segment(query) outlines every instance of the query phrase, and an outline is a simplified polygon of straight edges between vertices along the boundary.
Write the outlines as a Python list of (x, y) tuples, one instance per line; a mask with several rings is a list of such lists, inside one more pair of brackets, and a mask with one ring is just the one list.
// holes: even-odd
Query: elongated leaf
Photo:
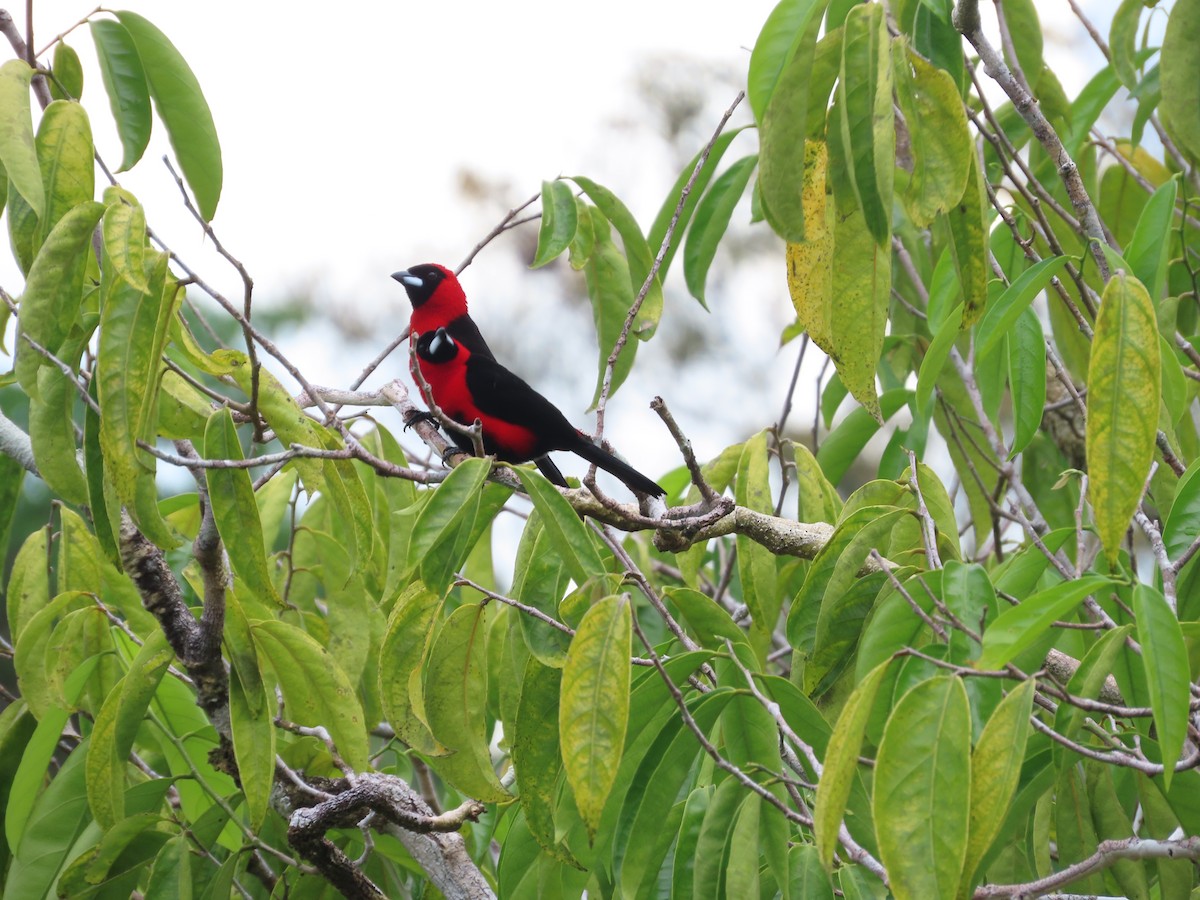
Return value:
[(564, 767), (578, 807), (590, 836), (595, 835), (604, 806), (616, 776), (624, 744), (629, 712), (631, 636), (631, 605), (628, 597), (613, 596), (601, 600), (585, 614), (571, 643), (562, 675), (561, 702), (559, 708), (559, 728)]
[(254, 699), (250, 699), (238, 673), (234, 670), (229, 678), (229, 707), (231, 732), (240, 783), (246, 799), (246, 807), (251, 827), (260, 827), (267, 813), (275, 774), (276, 744), (273, 717), (273, 705), (265, 695), (261, 679), (251, 687), (259, 693)]
[[(615, 347), (636, 294), (632, 288), (628, 262), (613, 242), (611, 224), (597, 208), (587, 205), (588, 233), (594, 241), (583, 267), (598, 340), (598, 373), (592, 404), (597, 405), (603, 385), (609, 357)], [(631, 370), (639, 342), (630, 334), (613, 368), (610, 396), (619, 388)], [(586, 218), (581, 210), (581, 222)]]
[(473, 527), (478, 509), (480, 492), (491, 468), (490, 461), (483, 459), (468, 459), (454, 469), (421, 511), (414, 526), (409, 545), (410, 565), (420, 567), (422, 572), (437, 576), (429, 586), (437, 590), (445, 590), (453, 576), (454, 567), (465, 558), (467, 548), (462, 546)]
[(108, 206), (103, 219), (102, 234), (107, 255), (118, 275), (138, 290), (150, 291), (145, 269), (146, 241), (146, 225), (144, 208), (139, 204), (118, 201)]
[(1139, 584), (1134, 587), (1133, 608), (1137, 623), (1137, 633), (1162, 755), (1164, 786), (1169, 789), (1175, 763), (1179, 759), (1186, 735), (1188, 722), (1190, 669), (1187, 649), (1176, 617), (1159, 591), (1145, 584)]
[[(443, 600), (419, 582), (414, 582), (396, 599), (380, 649), (379, 668), (380, 699), (387, 719), (401, 739), (416, 750), (430, 755), (447, 752), (431, 737), (424, 710), (424, 699), (419, 682), (421, 665), (425, 655), (434, 620)], [(414, 677), (418, 680), (415, 691), (413, 687)]]
[(810, 86), (815, 46), (825, 5), (824, 0), (810, 0), (794, 23), (795, 33), (789, 51), (790, 57), (786, 62), (760, 120), (760, 161), (759, 184), (762, 206), (767, 219), (778, 234), (790, 243), (805, 240), (806, 212), (803, 191), (806, 175), (807, 156), (805, 150)]
[(859, 452), (879, 429), (880, 420), (886, 421), (908, 402), (912, 392), (902, 388), (887, 391), (879, 400), (879, 419), (867, 409), (856, 409), (845, 418), (822, 443), (816, 457), (827, 479), (834, 485), (838, 484), (849, 469)]
[[(631, 302), (641, 291), (652, 269), (657, 246), (651, 250), (633, 215), (622, 201), (608, 189), (583, 176), (573, 176), (576, 181), (603, 215), (616, 229), (621, 239), (627, 263), (631, 291), (630, 296)], [(663, 296), (659, 276), (655, 275), (648, 288), (630, 329), (631, 337), (648, 340), (656, 329), (663, 311)]]
[(1178, 187), (1178, 180), (1170, 179), (1161, 185), (1146, 203), (1139, 218), (1132, 238), (1126, 247), (1124, 255), (1129, 264), (1132, 274), (1147, 288), (1152, 298), (1161, 297), (1166, 279), (1170, 242), (1163, 237), (1172, 231)]
[[(730, 143), (745, 128), (737, 128), (722, 133), (714, 143), (695, 180), (678, 218), (672, 238), (659, 270), (659, 281), (665, 281), (667, 272), (700, 200)], [(702, 151), (697, 153), (679, 175), (663, 203), (647, 235), (647, 243), (652, 252), (658, 253), (677, 208), (680, 196), (700, 161)]]
[(1026, 308), (1008, 336), (1008, 372), (1013, 406), (1014, 436), (1010, 455), (1011, 459), (1026, 448), (1040, 428), (1046, 399), (1046, 354), (1045, 339), (1040, 320), (1032, 309)]
[(1113, 69), (1120, 78), (1123, 85), (1130, 90), (1134, 90), (1138, 82), (1135, 55), (1138, 25), (1141, 13), (1145, 6), (1143, 0), (1122, 0), (1113, 16), (1109, 34), (1109, 41)]
[(184, 177), (195, 195), (198, 211), (209, 222), (215, 214), (222, 187), (222, 164), (220, 148), (211, 112), (193, 72), (168, 38), (148, 20), (134, 12), (122, 11), (116, 14), (131, 36), (144, 69), (149, 91), (154, 100), (158, 114), (166, 129)]
[(47, 237), (33, 261), (19, 307), (19, 333), (15, 349), (15, 370), (22, 387), (32, 396), (38, 396), (37, 371), (42, 365), (52, 365), (22, 337), (26, 337), (53, 353), (58, 350), (81, 303), (83, 282), (92, 233), (103, 211), (102, 204), (89, 201), (77, 206), (65, 215)]
[(29, 95), (33, 71), (24, 60), (12, 59), (0, 66), (0, 161), (12, 186), (40, 219), (45, 209), (45, 196), (41, 171), (36, 156)]
[(486, 609), (476, 604), (468, 604), (458, 608), (447, 618), (436, 638), (430, 654), (425, 683), (425, 708), (434, 737), (455, 753), (432, 761), (435, 770), (461, 791), (484, 802), (499, 802), (509, 797), (496, 775), (490, 759), (484, 716), (487, 693), (486, 643)]
[(1096, 323), (1088, 374), (1087, 421), (1086, 441), (1089, 476), (1088, 490), (1098, 533), (1109, 561), (1116, 561), (1119, 546), (1142, 495), (1153, 458), (1161, 392), (1159, 339), (1153, 303), (1141, 283), (1119, 271), (1106, 285)]
[(905, 41), (896, 41), (891, 48), (897, 84), (896, 95), (909, 131), (913, 164), (913, 171), (903, 196), (910, 218), (920, 229), (926, 227), (961, 200), (968, 183), (974, 149), (957, 85), (951, 75), (908, 49)]
[(767, 18), (751, 53), (747, 78), (747, 92), (750, 105), (757, 122), (762, 122), (777, 83), (803, 38), (805, 27), (811, 20), (815, 3), (811, 0), (781, 0)]
[(1069, 259), (1061, 256), (1044, 259), (1022, 273), (1000, 296), (988, 309), (977, 330), (976, 356), (985, 357), (995, 349), (1036, 297), (1065, 266)]
[(604, 569), (603, 563), (586, 527), (562, 494), (540, 474), (526, 469), (516, 469), (517, 474), (539, 513), (544, 528), (549, 536), (557, 554), (564, 562), (573, 579), (580, 586), (591, 577), (603, 573)]
[(697, 206), (691, 228), (688, 232), (684, 248), (683, 264), (686, 283), (690, 294), (706, 306), (705, 287), (708, 272), (720, 241), (726, 232), (734, 210), (742, 196), (758, 161), (757, 154), (741, 158), (715, 180)]
[(804, 210), (805, 232), (804, 241), (787, 243), (787, 267), (789, 292), (800, 323), (815, 343), (828, 353), (834, 349), (831, 327), (833, 296), (832, 280), (833, 272), (834, 209), (827, 192), (828, 149), (824, 141), (809, 141), (805, 146), (803, 182), (800, 190)]
[(43, 792), (37, 798), (5, 879), (5, 895), (16, 897), (44, 897), (52, 893), (52, 887), (80, 831), (89, 820), (86, 794), (84, 762), (87, 755), (87, 738), (67, 758)]
[[(776, 563), (771, 551), (742, 535), (736, 537), (738, 571), (742, 586), (743, 600), (750, 609), (755, 648), (765, 652), (779, 615), (782, 599), (776, 587)], [(771, 513), (774, 502), (771, 494), (767, 442), (767, 432), (764, 430), (746, 442), (739, 460), (735, 491), (737, 504), (760, 512)]]
[[(247, 588), (261, 603), (283, 605), (275, 589), (266, 558), (262, 528), (249, 471), (244, 468), (207, 468), (205, 473), (213, 515), (234, 572), (245, 583)], [(228, 408), (212, 413), (208, 421), (204, 436), (204, 454), (207, 459), (239, 461), (244, 458), (235, 426)]]
[(820, 861), (827, 870), (831, 870), (833, 857), (838, 845), (838, 837), (845, 809), (857, 770), (858, 760), (867, 722), (881, 682), (891, 660), (885, 660), (874, 668), (856, 687), (840, 714), (823, 759), (823, 772), (818, 784), (814, 812), (814, 836)]
[(96, 717), (86, 762), (88, 803), (96, 820), (106, 830), (125, 817), (126, 769), (128, 756), (139, 726), (162, 677), (175, 657), (162, 632), (155, 632), (145, 643), (119, 685), (110, 693)]
[(963, 329), (969, 328), (981, 319), (987, 306), (990, 271), (987, 260), (988, 212), (990, 208), (986, 195), (985, 182), (976, 155), (973, 151), (970, 155), (970, 170), (962, 199), (946, 213), (951, 237), (950, 247), (962, 287), (964, 299)]
[(1035, 691), (1035, 682), (1030, 678), (1008, 694), (1000, 703), (989, 719), (972, 754), (970, 777), (970, 814), (966, 860), (958, 893), (959, 898), (971, 897), (972, 879), (978, 865), (1004, 824), (1010, 803), (1018, 787), (1029, 729), (1029, 719)]
[(303, 725), (322, 726), (327, 729), (340, 753), (350, 766), (359, 771), (366, 767), (368, 751), (365, 723), (354, 687), (329, 652), (307, 633), (282, 621), (267, 620), (253, 623), (251, 629), (256, 649), (261, 657), (270, 661), (284, 698), (286, 718)]
[(559, 778), (563, 769), (558, 725), (562, 671), (543, 665), (531, 656), (525, 667), (522, 679), (520, 701), (514, 728), (512, 747), (514, 766), (517, 772), (521, 807), (525, 812), (527, 825), (536, 840), (547, 852), (557, 856), (570, 858), (569, 852), (559, 845), (555, 832), (554, 813)]
[(45, 193), (45, 211), (39, 222), (35, 240), (37, 245), (41, 244), (57, 222), (71, 209), (94, 198), (94, 153), (90, 122), (82, 106), (77, 102), (62, 100), (51, 103), (44, 112), (35, 140)]
[(891, 890), (898, 900), (953, 896), (962, 877), (967, 844), (969, 810), (971, 722), (967, 694), (959, 678), (937, 677), (922, 682), (902, 697), (890, 716), (876, 760), (873, 807), (880, 857), (889, 872)]
[(538, 268), (545, 265), (557, 257), (568, 248), (575, 235), (578, 219), (577, 205), (569, 184), (563, 180), (543, 181), (542, 188), (542, 210), (537, 247), (531, 268)]
[(123, 156), (119, 171), (127, 171), (140, 160), (149, 141), (152, 129), (150, 92), (142, 62), (130, 33), (121, 23), (107, 19), (94, 19), (89, 23), (102, 76), (123, 149)]
[(53, 78), (48, 80), (51, 95), (55, 100), (72, 99), (77, 100), (81, 97), (83, 86), (83, 71), (78, 55), (64, 40), (58, 40), (55, 45), (52, 69)]
[(38, 396), (30, 398), (29, 436), (39, 474), (53, 490), (68, 502), (82, 504), (88, 500), (87, 485), (76, 456), (76, 435), (73, 412), (78, 393), (77, 386), (59, 370), (43, 367), (38, 370)]
[(1196, 459), (1179, 479), (1174, 500), (1163, 527), (1163, 538), (1169, 558), (1173, 561), (1183, 554), (1200, 535), (1200, 459)]
[(1172, 9), (1168, 19), (1161, 51), (1161, 73), (1162, 99), (1159, 109), (1164, 125), (1182, 151), (1195, 161), (1200, 159), (1200, 82), (1194, 76), (1200, 68), (1200, 0), (1180, 0)]
[(995, 669), (1004, 665), (1037, 640), (1053, 622), (1063, 617), (1086, 597), (1109, 584), (1109, 580), (1103, 576), (1091, 575), (1072, 581), (1062, 583), (1028, 597), (1019, 605), (1006, 610), (990, 624), (984, 634), (983, 651), (977, 665), (982, 669)]
[(925, 353), (919, 369), (916, 393), (917, 409), (923, 414), (929, 410), (935, 385), (943, 369), (960, 330), (964, 307), (960, 303), (943, 321)]
[[(840, 80), (837, 87), (836, 121), (830, 127), (838, 129), (850, 164), (846, 171), (866, 228), (876, 243), (885, 249), (890, 264), (891, 213), (895, 159), (895, 139), (892, 88), (893, 81), (887, 30), (882, 7), (875, 3), (854, 6), (846, 17)], [(839, 213), (846, 208), (839, 198)]]

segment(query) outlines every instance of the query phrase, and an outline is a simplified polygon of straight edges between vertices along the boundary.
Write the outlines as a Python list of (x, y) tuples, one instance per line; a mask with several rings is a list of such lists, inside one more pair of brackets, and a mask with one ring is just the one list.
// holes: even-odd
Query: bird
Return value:
[[(410, 332), (414, 334), (431, 334), (443, 326), (451, 338), (465, 347), (472, 355), (495, 359), (494, 355), (468, 311), (466, 294), (454, 272), (445, 266), (434, 263), (425, 263), (395, 272), (390, 276), (403, 286), (411, 303)], [(567, 482), (559, 469), (549, 457), (543, 455), (534, 460), (540, 471), (553, 483), (566, 487)]]
[[(419, 335), (416, 346), (421, 372), (428, 384), (434, 401), (449, 418), (464, 425), (472, 425), (477, 418), (482, 424), (482, 442), (484, 451), (502, 461), (518, 463), (541, 457), (551, 451), (570, 451), (617, 477), (630, 489), (654, 497), (664, 497), (665, 491), (660, 485), (597, 445), (582, 432), (574, 427), (553, 404), (524, 381), (490, 356), (473, 353), (466, 344), (455, 339), (445, 326)], [(471, 439), (466, 435), (452, 432), (451, 437), (462, 449), (472, 452)]]

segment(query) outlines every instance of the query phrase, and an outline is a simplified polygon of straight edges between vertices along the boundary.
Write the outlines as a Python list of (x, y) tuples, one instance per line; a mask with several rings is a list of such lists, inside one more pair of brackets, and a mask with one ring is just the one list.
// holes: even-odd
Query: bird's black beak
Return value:
[(403, 285), (406, 289), (411, 288), (420, 288), (424, 284), (420, 277), (412, 274), (407, 270), (401, 270), (391, 274), (391, 277)]

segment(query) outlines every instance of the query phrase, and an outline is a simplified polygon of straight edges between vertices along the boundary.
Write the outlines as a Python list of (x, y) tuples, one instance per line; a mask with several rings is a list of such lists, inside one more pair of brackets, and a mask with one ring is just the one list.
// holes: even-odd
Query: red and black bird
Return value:
[[(466, 295), (454, 272), (442, 265), (429, 263), (417, 265), (394, 273), (390, 276), (405, 288), (413, 309), (410, 320), (410, 331), (414, 334), (432, 334), (439, 328), (445, 328), (451, 338), (475, 356), (494, 359), (494, 355), (468, 312)], [(534, 460), (538, 468), (551, 482), (563, 486), (568, 485), (560, 470), (548, 456), (542, 455)], [(424, 363), (420, 361), (423, 377), (429, 380)]]
[[(446, 326), (420, 334), (417, 343), (417, 354), (421, 371), (430, 388), (434, 400), (447, 416), (463, 425), (472, 425), (477, 418), (482, 424), (482, 441), (485, 452), (503, 461), (517, 463), (539, 458), (551, 451), (560, 450), (572, 452), (615, 476), (634, 491), (660, 497), (666, 493), (661, 486), (597, 445), (572, 425), (552, 403), (489, 355), (474, 353), (466, 343), (455, 339)], [(453, 432), (452, 439), (465, 450), (472, 451), (470, 438)]]

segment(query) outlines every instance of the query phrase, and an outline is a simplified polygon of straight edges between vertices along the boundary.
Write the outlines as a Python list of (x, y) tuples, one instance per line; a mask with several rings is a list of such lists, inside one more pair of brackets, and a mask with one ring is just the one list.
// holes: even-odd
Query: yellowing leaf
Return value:
[(1134, 278), (1119, 271), (1106, 286), (1097, 318), (1088, 375), (1086, 446), (1089, 476), (1088, 490), (1098, 533), (1110, 562), (1116, 559), (1122, 539), (1141, 498), (1153, 458), (1161, 391), (1159, 342), (1154, 306), (1145, 288)]
[(559, 727), (564, 767), (580, 813), (590, 835), (594, 837), (609, 793), (615, 780), (624, 745), (629, 713), (631, 634), (631, 607), (628, 597), (613, 596), (602, 599), (586, 613), (569, 648), (562, 676)]
[(828, 150), (824, 141), (806, 142), (802, 195), (806, 238), (801, 242), (789, 242), (786, 247), (788, 288), (800, 323), (815, 343), (828, 354), (832, 351), (833, 343), (830, 321), (833, 298), (832, 286), (833, 258), (833, 205), (829, 200), (827, 189)]

